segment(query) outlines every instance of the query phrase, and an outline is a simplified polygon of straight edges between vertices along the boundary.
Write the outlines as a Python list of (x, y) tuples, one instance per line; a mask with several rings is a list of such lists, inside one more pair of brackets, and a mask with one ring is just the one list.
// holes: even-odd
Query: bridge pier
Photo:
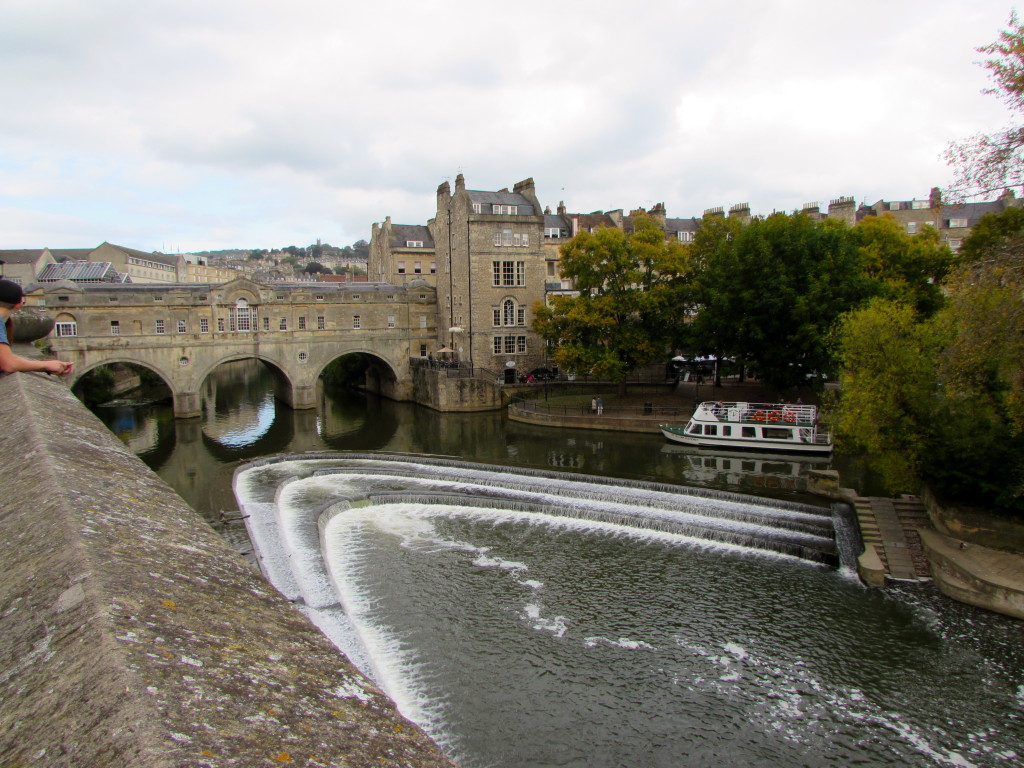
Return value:
[(185, 392), (173, 391), (173, 406), (175, 418), (197, 418), (201, 416), (201, 396), (199, 392)]

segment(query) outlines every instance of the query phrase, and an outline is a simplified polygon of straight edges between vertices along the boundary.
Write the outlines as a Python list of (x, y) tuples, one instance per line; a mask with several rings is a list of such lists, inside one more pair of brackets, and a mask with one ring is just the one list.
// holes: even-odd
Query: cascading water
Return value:
[(605, 766), (768, 765), (957, 766), (1013, 764), (1024, 691), (982, 664), (985, 690), (1002, 692), (994, 708), (1006, 733), (991, 727), (992, 710), (966, 704), (948, 681), (979, 672), (978, 660), (946, 652), (924, 664), (900, 645), (900, 638), (922, 630), (910, 615), (902, 627), (872, 624), (872, 604), (885, 598), (865, 591), (847, 572), (822, 566), (850, 562), (852, 538), (849, 512), (701, 489), (475, 464), (432, 457), (367, 454), (315, 454), (263, 460), (239, 469), (233, 485), (266, 576), (466, 768), (478, 766)]

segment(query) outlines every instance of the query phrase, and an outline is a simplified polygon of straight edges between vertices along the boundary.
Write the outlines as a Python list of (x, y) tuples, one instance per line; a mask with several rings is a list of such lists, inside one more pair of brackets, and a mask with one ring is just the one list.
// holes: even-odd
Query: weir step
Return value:
[(898, 498), (872, 497), (858, 497), (853, 501), (865, 547), (875, 547), (884, 568), (886, 581), (926, 581), (931, 579), (930, 569), (918, 532), (921, 528), (931, 530), (932, 526), (921, 500), (915, 496), (906, 496)]

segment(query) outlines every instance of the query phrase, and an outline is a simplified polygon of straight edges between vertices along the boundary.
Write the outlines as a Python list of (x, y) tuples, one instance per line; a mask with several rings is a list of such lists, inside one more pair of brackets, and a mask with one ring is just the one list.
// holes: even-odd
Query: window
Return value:
[(493, 326), (498, 327), (501, 325), (501, 309), (495, 308), (493, 311)]
[(390, 301), (394, 300), (394, 294), (387, 294), (386, 298)]
[(515, 353), (515, 336), (506, 336), (504, 342), (504, 348), (505, 352), (510, 354)]
[(406, 242), (406, 247), (415, 248), (422, 248), (424, 244), (423, 245), (423, 241), (417, 241), (411, 240)]
[(497, 355), (502, 353), (502, 336), (494, 336), (493, 339), (493, 353)]
[(431, 262), (430, 265), (430, 274), (436, 274), (436, 262)]
[(503, 304), (503, 325), (510, 326), (515, 324), (516, 309), (514, 300), (508, 299)]
[(556, 262), (550, 261), (547, 264), (547, 275), (550, 277), (556, 277)]
[(209, 333), (209, 322), (208, 318), (200, 318), (200, 333)]
[(907, 222), (907, 234), (916, 234), (918, 230), (918, 222)]
[(503, 246), (512, 246), (513, 243), (511, 230), (503, 230), (502, 235), (502, 242)]
[(502, 215), (517, 215), (518, 206), (514, 205), (508, 205), (492, 204), (492, 213)]
[(517, 320), (516, 325), (521, 326), (525, 326), (525, 308), (519, 307), (517, 310)]
[(421, 274), (422, 272), (422, 262), (417, 261), (415, 262), (414, 263), (414, 273), (417, 274)]
[(730, 437), (732, 433), (731, 431), (732, 427), (728, 425), (722, 425), (722, 435), (726, 437)]
[(921, 210), (929, 208), (929, 201), (925, 200), (913, 200), (911, 204), (911, 208), (915, 210)]
[(318, 316), (317, 321), (317, 330), (325, 330), (326, 326), (325, 325), (325, 316)]
[(247, 300), (239, 298), (236, 302), (235, 307), (230, 311), (229, 320), (232, 331), (249, 332), (253, 330), (253, 320), (256, 315), (256, 310), (249, 307)]
[(890, 202), (888, 205), (888, 209), (891, 211), (896, 211), (900, 210), (900, 203), (898, 202)]
[(958, 239), (951, 239), (946, 242), (952, 251), (957, 252), (960, 248), (962, 244), (962, 240)]
[(186, 333), (187, 329), (186, 322), (183, 320), (177, 320), (177, 333)]
[(270, 331), (270, 320), (269, 316), (264, 316), (262, 319), (262, 327), (264, 331)]
[(427, 317), (424, 315), (419, 315), (419, 325), (420, 329), (427, 329)]
[(473, 203), (472, 205), (473, 213), (478, 214), (482, 214), (482, 203)]
[(427, 352), (427, 345), (425, 344), (421, 344), (420, 347), (420, 357), (427, 357), (428, 353)]
[(305, 316), (300, 316), (298, 319), (298, 330), (306, 330), (306, 320)]
[(544, 238), (561, 238), (563, 230), (560, 228), (545, 228), (544, 233)]
[(756, 438), (756, 427), (751, 427), (745, 426), (741, 428), (741, 436), (744, 438)]
[(701, 424), (697, 423), (694, 423), (689, 426), (688, 433), (697, 435), (701, 434), (702, 428)]
[(387, 328), (394, 328), (396, 324), (395, 315), (387, 315)]
[(406, 263), (403, 261), (399, 261), (397, 265), (397, 274), (405, 274), (406, 268)]
[(110, 320), (110, 335), (120, 335), (120, 326), (118, 320)]
[(155, 322), (155, 332), (158, 334), (165, 334), (165, 323), (163, 319), (157, 319)]
[(165, 298), (161, 295), (155, 295), (154, 297), (154, 301), (157, 302), (162, 302)]
[(322, 295), (316, 295), (315, 298), (316, 301), (322, 301), (324, 300), (324, 296)]
[(792, 431), (790, 428), (770, 427), (762, 427), (762, 436), (767, 439), (776, 439), (787, 440), (792, 437)]
[(224, 332), (225, 328), (225, 322), (224, 318), (217, 318), (217, 328), (218, 332)]
[[(109, 297), (108, 301), (114, 303), (118, 302), (118, 297), (114, 296), (110, 296), (112, 297)], [(20, 282), (20, 277), (19, 279), (14, 282)]]
[(308, 358), (308, 354), (303, 351), (299, 353), (298, 358), (300, 362), (305, 362)]
[(949, 221), (949, 228), (963, 228), (968, 226), (968, 220), (965, 218), (951, 218)]
[(361, 315), (353, 315), (353, 320), (352, 325), (353, 329), (361, 329)]
[(287, 318), (281, 316), (279, 323), (279, 330), (283, 331), (287, 331), (288, 327), (287, 326)]
[(707, 436), (713, 436), (717, 435), (717, 425), (706, 424), (704, 427), (704, 434)]
[(692, 242), (694, 239), (694, 232), (690, 231), (677, 231), (677, 239), (682, 242)]
[(350, 296), (354, 300), (358, 300), (361, 298), (361, 294), (355, 293)]

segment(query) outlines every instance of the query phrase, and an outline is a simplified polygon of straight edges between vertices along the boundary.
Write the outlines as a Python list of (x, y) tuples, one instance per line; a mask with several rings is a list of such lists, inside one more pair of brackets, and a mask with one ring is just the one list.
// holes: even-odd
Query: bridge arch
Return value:
[(173, 378), (157, 364), (152, 361), (135, 356), (127, 355), (115, 355), (84, 365), (80, 364), (76, 366), (68, 385), (72, 388), (87, 374), (100, 368), (117, 364), (125, 364), (147, 369), (157, 375), (172, 393), (174, 389)]
[(195, 378), (190, 381), (188, 387), (193, 392), (200, 392), (214, 371), (221, 366), (233, 362), (248, 360), (255, 360), (263, 364), (271, 373), (274, 383), (274, 394), (276, 398), (295, 408), (294, 385), (292, 376), (282, 362), (271, 357), (257, 352), (244, 351), (226, 354), (195, 372)]

